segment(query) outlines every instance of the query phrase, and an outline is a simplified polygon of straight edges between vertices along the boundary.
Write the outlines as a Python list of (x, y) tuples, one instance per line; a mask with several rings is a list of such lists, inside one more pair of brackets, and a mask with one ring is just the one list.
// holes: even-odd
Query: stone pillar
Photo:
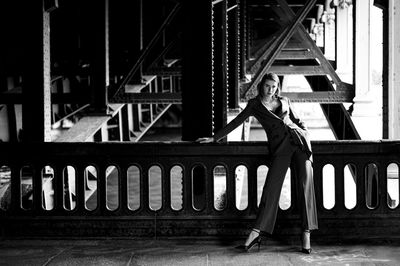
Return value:
[(388, 135), (389, 139), (399, 139), (400, 137), (400, 89), (399, 91), (400, 85), (400, 2), (397, 0), (389, 0), (389, 6), (388, 10), (389, 14), (389, 32), (388, 36), (389, 36), (388, 46), (389, 44), (388, 69), (388, 131)]
[[(371, 83), (372, 76), (371, 67), (371, 40), (372, 36), (370, 31), (371, 27), (371, 7), (374, 1), (370, 0), (357, 0), (355, 3), (355, 47), (355, 69), (354, 73), (355, 87), (355, 95), (352, 115), (352, 119), (362, 139), (382, 139), (382, 121), (381, 116), (377, 115), (380, 113), (378, 103), (381, 102), (376, 99), (376, 89), (372, 88)], [(372, 129), (371, 127), (371, 122), (375, 125)]]
[(336, 23), (336, 30), (337, 44), (336, 51), (337, 73), (341, 79), (341, 80), (351, 84), (353, 84), (353, 77), (352, 73), (353, 69), (353, 5), (347, 8), (343, 8), (337, 7), (336, 12), (337, 16)]
[(335, 25), (336, 18), (335, 17), (335, 11), (336, 10), (331, 7), (331, 1), (329, 0), (325, 0), (325, 2), (323, 14), (321, 18), (321, 22), (323, 22), (325, 26), (324, 35), (324, 49), (325, 47), (324, 52), (325, 57), (329, 60), (333, 60), (334, 61), (336, 57), (335, 47), (336, 48), (335, 42), (336, 44), (335, 30), (336, 26)]

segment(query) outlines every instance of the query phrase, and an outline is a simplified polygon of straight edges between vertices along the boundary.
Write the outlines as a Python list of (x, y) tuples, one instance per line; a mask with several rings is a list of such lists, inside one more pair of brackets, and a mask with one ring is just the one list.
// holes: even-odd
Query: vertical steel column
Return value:
[(90, 0), (89, 5), (86, 11), (90, 17), (89, 25), (90, 24), (89, 33), (91, 36), (90, 40), (92, 49), (89, 50), (90, 66), (90, 83), (91, 101), (90, 114), (107, 114), (107, 106), (108, 104), (107, 91), (109, 84), (109, 53), (108, 30), (109, 26), (108, 15), (108, 0)]
[(213, 130), (215, 132), (225, 126), (227, 121), (227, 112), (228, 90), (227, 76), (228, 74), (228, 69), (227, 41), (228, 43), (227, 34), (227, 0), (223, 0), (213, 5), (213, 44), (212, 48), (213, 58), (213, 71), (214, 83), (212, 88), (213, 90), (214, 102), (213, 107), (214, 114), (213, 116), (214, 126)]
[[(135, 21), (137, 22), (137, 26), (134, 28), (134, 32), (139, 34), (139, 38), (136, 40), (134, 40), (134, 51), (135, 59), (139, 58), (140, 54), (143, 49), (143, 41), (144, 37), (143, 22), (144, 17), (143, 16), (143, 0), (137, 0), (139, 1), (134, 1), (134, 7), (136, 16)], [(142, 65), (140, 65), (138, 70), (135, 73), (132, 79), (132, 82), (137, 83), (142, 83), (142, 79), (143, 69)]]
[(238, 0), (239, 6), (239, 31), (240, 41), (239, 45), (240, 49), (239, 57), (240, 63), (239, 67), (240, 75), (240, 79), (244, 79), (245, 78), (246, 70), (245, 72), (246, 67), (247, 51), (246, 52), (247, 46), (247, 23), (246, 6), (247, 0)]
[(23, 35), (24, 37), (23, 53), (24, 52), (22, 80), (23, 79), (22, 89), (23, 93), (22, 118), (22, 126), (23, 130), (22, 141), (29, 142), (36, 142), (51, 141), (51, 109), (50, 70), (50, 20), (49, 13), (44, 10), (44, 1), (26, 1), (22, 8), (25, 22)]
[[(183, 66), (182, 89), (182, 107), (183, 111), (182, 132), (182, 140), (194, 140), (200, 137), (211, 136), (213, 131), (212, 114), (213, 107), (212, 98), (212, 38), (211, 40), (212, 30), (211, 25), (212, 21), (211, 17), (212, 7), (211, 1), (185, 1), (182, 3), (183, 11), (183, 53), (182, 62)], [(196, 51), (195, 47), (202, 47)]]
[(239, 99), (239, 68), (241, 64), (239, 56), (239, 38), (240, 38), (238, 21), (239, 15), (239, 6), (238, 4), (239, 0), (231, 0), (232, 4), (228, 11), (228, 52), (227, 50), (228, 58), (228, 92), (229, 90), (228, 99), (228, 108), (239, 108)]

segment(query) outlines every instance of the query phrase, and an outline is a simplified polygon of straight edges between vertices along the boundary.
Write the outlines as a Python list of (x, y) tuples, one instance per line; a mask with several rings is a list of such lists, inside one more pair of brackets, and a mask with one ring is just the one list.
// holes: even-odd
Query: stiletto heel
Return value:
[(259, 234), (258, 236), (249, 243), (249, 245), (242, 245), (235, 247), (238, 249), (245, 250), (243, 251), (249, 252), (257, 243), (258, 247), (258, 251), (260, 251), (261, 241), (261, 235), (259, 231), (253, 229), (252, 231), (253, 231)]
[(311, 254), (312, 250), (311, 246), (310, 248), (304, 248), (304, 241), (305, 235), (306, 233), (310, 234), (310, 231), (308, 230), (304, 230), (301, 237), (302, 245), (302, 247), (301, 252), (307, 254)]

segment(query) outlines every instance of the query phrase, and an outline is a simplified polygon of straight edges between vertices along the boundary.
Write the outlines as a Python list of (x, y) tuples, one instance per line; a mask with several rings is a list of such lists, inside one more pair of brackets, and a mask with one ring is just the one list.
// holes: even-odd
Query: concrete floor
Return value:
[(194, 266), (199, 265), (233, 265), (237, 266), (244, 265), (400, 265), (400, 246), (394, 245), (313, 245), (313, 252), (310, 256), (299, 252), (299, 246), (283, 243), (273, 240), (264, 241), (259, 252), (242, 253), (235, 249), (235, 245), (241, 244), (241, 241), (231, 241), (180, 239), (164, 239), (158, 240), (150, 239), (109, 240), (0, 240), (0, 265), (78, 265), (82, 266), (91, 265), (186, 265)]

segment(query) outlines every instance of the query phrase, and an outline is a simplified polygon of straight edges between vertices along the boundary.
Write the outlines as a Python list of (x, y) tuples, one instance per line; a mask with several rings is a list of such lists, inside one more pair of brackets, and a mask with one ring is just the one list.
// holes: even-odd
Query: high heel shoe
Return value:
[(307, 233), (310, 234), (310, 231), (308, 230), (304, 230), (301, 237), (302, 245), (302, 247), (301, 252), (307, 254), (311, 254), (312, 250), (312, 248), (311, 247), (307, 248), (304, 248), (304, 241), (306, 236), (305, 236)]
[(254, 229), (251, 231), (253, 231), (259, 234), (256, 238), (251, 241), (248, 245), (242, 245), (235, 247), (238, 249), (242, 250), (246, 252), (249, 252), (257, 243), (258, 247), (258, 251), (260, 250), (261, 240), (261, 236), (260, 232)]

